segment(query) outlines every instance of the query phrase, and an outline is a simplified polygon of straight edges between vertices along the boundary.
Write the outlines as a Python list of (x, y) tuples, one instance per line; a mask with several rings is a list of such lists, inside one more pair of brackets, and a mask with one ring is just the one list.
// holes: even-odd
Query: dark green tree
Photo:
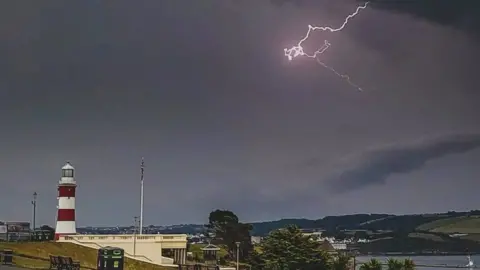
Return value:
[(403, 262), (403, 269), (406, 270), (413, 270), (417, 267), (415, 267), (415, 262), (414, 264), (413, 260), (409, 259), (405, 259)]
[(382, 270), (382, 265), (380, 261), (376, 259), (371, 259), (371, 260), (361, 265), (360, 270)]
[(215, 234), (214, 239), (222, 239), (228, 235), (230, 229), (233, 224), (238, 224), (239, 220), (237, 216), (231, 211), (227, 210), (215, 210), (209, 214), (209, 222), (207, 226), (209, 232)]
[(274, 269), (279, 270), (300, 269), (310, 270), (308, 269), (324, 270), (331, 269), (332, 259), (328, 253), (320, 249), (320, 242), (308, 235), (304, 235), (298, 227), (294, 226), (289, 226), (286, 228), (277, 230), (270, 233), (263, 241), (260, 245), (261, 251), (261, 260), (256, 257), (257, 265), (259, 260), (261, 261), (264, 267), (263, 269)]
[(369, 239), (369, 236), (367, 232), (365, 231), (357, 231), (356, 233), (355, 231), (354, 238), (358, 240), (359, 239)]
[(334, 270), (347, 270), (351, 269), (352, 263), (351, 259), (353, 258), (351, 256), (339, 254), (335, 259), (334, 257), (331, 269)]
[(255, 250), (253, 250), (248, 258), (248, 263), (251, 267), (251, 269), (256, 270), (261, 270), (265, 269), (265, 262), (263, 257), (261, 253)]
[(389, 258), (387, 262), (387, 269), (390, 270), (403, 270), (404, 266), (403, 262), (396, 259)]
[(209, 234), (213, 236), (213, 243), (226, 245), (228, 249), (228, 252), (231, 258), (236, 258), (237, 244), (235, 243), (240, 242), (239, 254), (240, 252), (240, 260), (247, 258), (253, 249), (251, 241), (250, 231), (252, 230), (252, 226), (249, 224), (240, 223), (238, 218), (232, 211), (226, 210), (215, 210), (209, 214), (209, 222), (206, 226)]
[(55, 229), (47, 225), (42, 225), (40, 228), (40, 230), (52, 232), (56, 231), (55, 230)]

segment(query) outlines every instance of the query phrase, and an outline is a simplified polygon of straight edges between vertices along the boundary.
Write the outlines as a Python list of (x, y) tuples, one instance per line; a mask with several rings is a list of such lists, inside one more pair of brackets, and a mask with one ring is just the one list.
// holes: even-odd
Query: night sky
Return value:
[(340, 33), (315, 32), (304, 45), (310, 53), (328, 39), (332, 46), (320, 59), (344, 73), (366, 90), (361, 93), (311, 59), (298, 57), (290, 63), (284, 56), (284, 48), (293, 46), (306, 33), (308, 24), (338, 26), (356, 7), (357, 1), (182, 0), (142, 1), (0, 1), (0, 220), (30, 221), (32, 216), (31, 193), (38, 192), (37, 224), (54, 224), (56, 208), (56, 187), (64, 164), (68, 159), (76, 167), (77, 193), (77, 225), (129, 225), (139, 215), (140, 161), (145, 158), (145, 224), (204, 223), (212, 209), (232, 209), (244, 222), (294, 217), (318, 218), (323, 216), (356, 213), (415, 213), (478, 209), (480, 204), (480, 104), (478, 63), (480, 59), (479, 39), (470, 16), (458, 16), (457, 20), (444, 22), (422, 15), (373, 6), (364, 10)]

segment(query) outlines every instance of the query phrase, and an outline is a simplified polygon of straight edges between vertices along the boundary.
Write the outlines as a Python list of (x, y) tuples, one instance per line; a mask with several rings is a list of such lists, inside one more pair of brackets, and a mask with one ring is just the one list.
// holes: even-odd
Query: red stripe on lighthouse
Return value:
[(75, 221), (75, 209), (58, 209), (58, 212), (57, 221)]
[(75, 197), (75, 189), (77, 189), (73, 186), (59, 186), (58, 189), (58, 197)]

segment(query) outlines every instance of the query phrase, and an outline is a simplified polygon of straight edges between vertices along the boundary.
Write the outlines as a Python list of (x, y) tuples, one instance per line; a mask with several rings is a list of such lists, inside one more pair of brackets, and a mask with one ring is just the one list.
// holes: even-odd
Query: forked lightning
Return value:
[(284, 51), (286, 57), (291, 61), (295, 58), (300, 56), (304, 56), (316, 59), (319, 64), (333, 72), (338, 76), (344, 79), (352, 86), (362, 91), (362, 88), (350, 81), (350, 76), (341, 74), (331, 67), (327, 65), (318, 58), (318, 55), (323, 54), (331, 45), (326, 39), (324, 44), (312, 54), (305, 53), (303, 46), (302, 48), (302, 43), (307, 40), (312, 32), (319, 30), (324, 31), (335, 32), (343, 30), (346, 26), (351, 18), (355, 17), (361, 10), (366, 8), (369, 3), (367, 1), (364, 5), (357, 7), (356, 11), (348, 16), (346, 18), (341, 26), (337, 28), (334, 28), (326, 26), (315, 26), (309, 25), (308, 30), (305, 36), (296, 45), (289, 49), (285, 48)]

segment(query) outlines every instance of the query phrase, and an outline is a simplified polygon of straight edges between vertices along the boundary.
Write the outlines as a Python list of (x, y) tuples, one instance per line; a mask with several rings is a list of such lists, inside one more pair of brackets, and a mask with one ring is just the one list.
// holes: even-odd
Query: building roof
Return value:
[(321, 243), (320, 248), (325, 251), (334, 251), (335, 249), (331, 243), (328, 241), (326, 240)]
[(220, 248), (212, 244), (209, 244), (200, 250), (205, 251), (219, 251), (220, 249)]

